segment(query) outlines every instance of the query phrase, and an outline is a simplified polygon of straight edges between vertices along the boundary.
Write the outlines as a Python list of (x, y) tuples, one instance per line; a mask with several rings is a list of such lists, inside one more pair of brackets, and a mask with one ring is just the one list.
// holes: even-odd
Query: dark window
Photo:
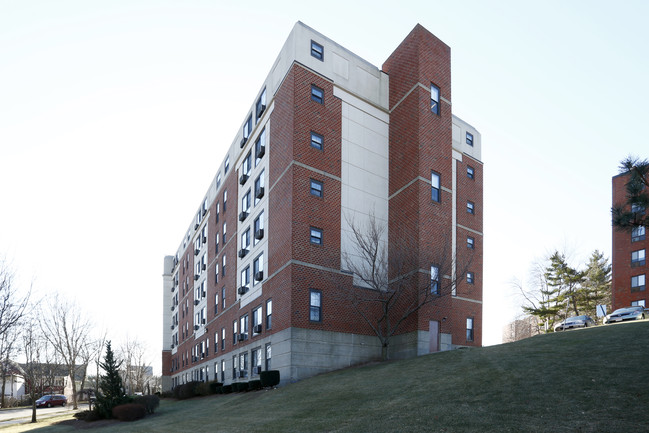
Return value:
[(468, 284), (474, 284), (474, 273), (472, 272), (467, 272), (466, 276), (466, 280)]
[(311, 43), (311, 55), (319, 60), (323, 61), (324, 57), (324, 50), (323, 46), (312, 40)]
[(323, 136), (314, 132), (311, 132), (311, 146), (319, 150), (323, 150)]
[(224, 174), (227, 174), (229, 169), (230, 162), (229, 155), (226, 158), (224, 165)]
[(323, 183), (313, 179), (311, 179), (310, 182), (310, 191), (311, 195), (313, 195), (317, 197), (322, 197), (323, 195)]
[(269, 299), (266, 303), (266, 328), (267, 330), (272, 328), (272, 299)]
[(430, 271), (431, 273), (431, 294), (439, 294), (439, 268), (436, 266), (431, 265)]
[(475, 241), (473, 237), (468, 236), (467, 239), (467, 247), (470, 249), (474, 249), (475, 245)]
[(467, 341), (473, 341), (474, 339), (474, 321), (473, 317), (468, 317), (467, 319), (466, 332), (466, 337)]
[(645, 256), (645, 249), (640, 249), (642, 250), (632, 251), (631, 256), (631, 265), (632, 267), (639, 266), (644, 266), (646, 257)]
[(245, 141), (249, 138), (252, 131), (252, 114), (251, 114), (246, 121), (243, 127), (243, 137), (242, 144), (245, 144)]
[(645, 290), (645, 283), (646, 283), (644, 274), (640, 275), (634, 276), (631, 279), (631, 290), (632, 292)]
[(311, 100), (312, 100), (321, 104), (325, 103), (324, 102), (324, 91), (320, 88), (314, 85), (311, 85)]
[(469, 166), (467, 168), (467, 177), (470, 179), (474, 179), (475, 174), (474, 173), (474, 168)]
[(268, 342), (265, 346), (266, 351), (265, 364), (265, 370), (268, 371), (271, 369), (271, 354), (272, 356), (271, 348), (271, 344), (269, 343)]
[(471, 133), (467, 132), (466, 133), (466, 142), (469, 146), (473, 146), (473, 135)]
[(266, 90), (265, 87), (262, 93), (257, 101), (255, 109), (256, 121), (258, 121), (262, 115), (266, 108)]
[(475, 205), (473, 202), (469, 201), (467, 201), (467, 212), (471, 214), (475, 214)]
[(645, 239), (645, 233), (646, 231), (644, 226), (633, 227), (631, 234), (631, 241), (634, 242), (640, 241)]
[(435, 114), (439, 115), (440, 113), (439, 101), (440, 99), (440, 92), (439, 87), (435, 86), (436, 85), (431, 84), (431, 111)]
[(317, 228), (311, 227), (310, 230), (310, 242), (314, 244), (321, 245), (322, 243), (322, 230)]
[(322, 295), (321, 291), (310, 289), (310, 321), (321, 322), (322, 318), (322, 314), (321, 299)]
[(439, 203), (441, 200), (440, 177), (439, 173), (433, 172), (432, 171), (431, 178), (431, 196), (432, 200)]

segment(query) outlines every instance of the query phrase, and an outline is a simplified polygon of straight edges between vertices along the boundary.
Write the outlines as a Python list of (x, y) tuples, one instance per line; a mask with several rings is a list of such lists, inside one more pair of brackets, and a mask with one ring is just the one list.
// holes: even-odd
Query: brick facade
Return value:
[[(482, 169), (479, 132), (451, 114), (450, 48), (418, 24), (379, 70), (303, 24), (297, 23), (227, 154), (175, 256), (166, 256), (164, 276), (163, 388), (167, 389), (191, 380), (248, 380), (256, 375), (253, 356), (263, 368), (279, 369), (284, 383), (343, 366), (375, 359), (382, 353), (377, 338), (339, 289), (352, 289), (352, 276), (342, 270), (346, 213), (367, 217), (374, 208), (386, 214), (388, 251), (392, 259), (407, 251), (408, 260), (390, 270), (391, 279), (406, 275), (404, 281), (416, 288), (430, 287), (431, 265), (438, 265), (445, 291), (410, 317), (400, 327), (394, 339), (396, 357), (427, 353), (435, 340), (442, 342), (436, 350), (482, 344)], [(431, 113), (431, 82), (440, 88), (440, 114)], [(437, 172), (441, 185), (439, 203), (431, 199), (431, 175)], [(323, 60), (310, 53), (311, 40), (324, 46)], [(253, 328), (256, 310), (261, 312), (261, 332)], [(311, 145), (312, 133), (322, 138), (322, 148)], [(464, 135), (473, 133), (477, 143), (463, 144)], [(321, 195), (311, 192), (312, 180), (321, 186)], [(322, 102), (311, 96), (313, 88), (322, 93)], [(466, 201), (474, 203), (474, 214), (467, 213)], [(318, 296), (319, 305), (311, 305), (311, 292)], [(474, 275), (471, 284), (464, 277), (468, 270)], [(473, 329), (467, 333), (467, 319), (473, 320)], [(385, 191), (375, 183), (386, 179)], [(472, 248), (467, 247), (468, 236), (473, 239)], [(387, 165), (381, 163), (384, 148)], [(475, 174), (466, 176), (469, 165)], [(433, 323), (440, 325), (433, 336)], [(265, 189), (259, 194), (257, 181)], [(248, 327), (242, 330), (246, 314)]]

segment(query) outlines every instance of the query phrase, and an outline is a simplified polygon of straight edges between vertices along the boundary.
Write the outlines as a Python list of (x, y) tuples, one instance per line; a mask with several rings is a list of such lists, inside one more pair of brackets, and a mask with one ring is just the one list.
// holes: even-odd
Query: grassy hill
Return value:
[[(141, 421), (102, 428), (102, 432), (411, 432), (598, 432), (649, 431), (649, 320), (538, 336), (519, 342), (483, 348), (456, 350), (405, 360), (347, 369), (322, 375), (275, 390), (207, 397), (181, 401), (164, 401), (155, 416)], [(53, 426), (41, 431), (72, 431), (71, 427)]]

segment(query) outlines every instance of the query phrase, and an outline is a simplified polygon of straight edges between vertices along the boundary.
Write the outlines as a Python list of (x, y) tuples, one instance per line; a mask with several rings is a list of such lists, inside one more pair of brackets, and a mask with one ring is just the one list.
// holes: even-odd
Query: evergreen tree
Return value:
[(556, 251), (550, 258), (550, 264), (546, 269), (548, 285), (554, 289), (555, 297), (551, 300), (561, 309), (565, 306), (566, 315), (580, 315), (580, 307), (585, 297), (584, 290), (582, 284), (584, 280), (584, 273), (568, 265), (565, 255)]
[(119, 369), (122, 363), (116, 361), (111, 346), (111, 341), (106, 342), (106, 354), (103, 362), (99, 364), (105, 374), (100, 377), (99, 384), (100, 393), (97, 397), (97, 401), (96, 408), (100, 416), (107, 418), (111, 418), (113, 407), (127, 402), (128, 398), (125, 393), (119, 371)]
[(626, 230), (631, 230), (639, 226), (643, 226), (649, 229), (649, 215), (646, 211), (649, 207), (649, 160), (642, 160), (636, 157), (629, 156), (621, 162), (620, 169), (620, 174), (628, 174), (628, 181), (626, 184), (627, 195), (626, 202), (615, 204), (612, 209), (612, 221), (615, 228)]
[(590, 257), (585, 274), (584, 286), (586, 295), (581, 310), (583, 314), (587, 314), (594, 318), (596, 317), (596, 309), (597, 305), (611, 305), (611, 265), (601, 252), (595, 250)]

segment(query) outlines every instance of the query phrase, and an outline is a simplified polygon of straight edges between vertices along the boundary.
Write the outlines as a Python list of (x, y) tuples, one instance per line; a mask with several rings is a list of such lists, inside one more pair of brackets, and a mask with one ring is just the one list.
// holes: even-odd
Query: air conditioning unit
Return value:
[(240, 286), (237, 291), (239, 295), (243, 295), (247, 292), (248, 288), (245, 286)]
[(261, 333), (262, 331), (262, 325), (260, 324), (254, 326), (253, 331), (255, 333)]
[(195, 281), (199, 279), (200, 276), (197, 274), (196, 275), (195, 273), (194, 278)]
[(259, 229), (255, 231), (255, 239), (259, 240), (263, 238), (264, 234), (264, 229)]
[(266, 108), (266, 106), (265, 104), (261, 104), (258, 108), (257, 118), (260, 118), (264, 112)]
[(197, 305), (201, 302), (199, 300), (195, 300), (194, 303), (194, 305)]
[(195, 249), (194, 254), (196, 257), (200, 252), (200, 250), (199, 249)]
[(256, 281), (262, 281), (263, 279), (263, 271), (258, 271), (260, 272), (256, 272), (254, 277)]
[(204, 299), (206, 296), (206, 292), (204, 291), (202, 291), (201, 294)]
[(202, 241), (204, 244), (207, 242), (207, 237), (205, 236), (203, 236)]
[(174, 349), (175, 345), (173, 344), (171, 344), (171, 349)]
[(257, 153), (257, 158), (262, 158), (265, 154), (265, 146), (260, 146), (260, 147)]
[(255, 366), (253, 370), (255, 374), (260, 374), (262, 371), (262, 367), (260, 366)]
[(242, 222), (247, 218), (248, 214), (248, 212), (242, 211), (239, 215), (239, 221)]
[(244, 378), (247, 377), (247, 371), (243, 370), (239, 371), (239, 376), (240, 378)]
[(243, 248), (239, 250), (238, 254), (239, 258), (244, 258), (248, 253), (249, 252), (248, 249)]
[(207, 209), (203, 208), (202, 210), (202, 214), (203, 216), (207, 213)]
[(174, 311), (175, 307), (173, 304), (171, 307), (171, 311)]
[(242, 174), (239, 179), (239, 181), (240, 185), (244, 185), (247, 181), (249, 179), (249, 175), (245, 174)]
[(199, 329), (199, 325), (194, 325), (194, 330), (198, 330)]
[(201, 267), (203, 271), (206, 270), (206, 264), (202, 264), (202, 267)]
[(205, 324), (206, 323), (206, 319), (203, 318), (202, 320), (202, 324)]
[(175, 327), (172, 323), (171, 328), (171, 330), (174, 330)]
[(264, 195), (264, 187), (259, 187), (255, 192), (255, 196), (257, 199), (261, 199)]
[(245, 137), (243, 137), (240, 143), (240, 148), (243, 148), (245, 145), (247, 141), (247, 138)]

